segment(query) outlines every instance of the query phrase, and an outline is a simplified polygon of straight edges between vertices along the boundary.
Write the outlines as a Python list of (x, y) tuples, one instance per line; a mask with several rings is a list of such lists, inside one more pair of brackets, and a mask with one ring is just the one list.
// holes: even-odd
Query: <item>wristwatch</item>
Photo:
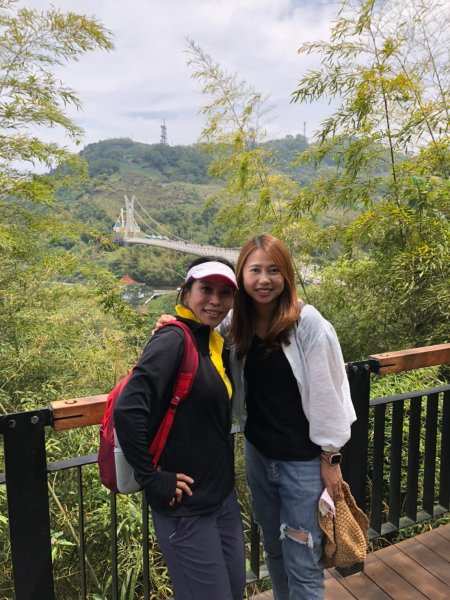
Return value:
[(341, 463), (342, 459), (342, 454), (339, 452), (330, 453), (322, 452), (321, 455), (321, 459), (331, 465), (338, 465)]

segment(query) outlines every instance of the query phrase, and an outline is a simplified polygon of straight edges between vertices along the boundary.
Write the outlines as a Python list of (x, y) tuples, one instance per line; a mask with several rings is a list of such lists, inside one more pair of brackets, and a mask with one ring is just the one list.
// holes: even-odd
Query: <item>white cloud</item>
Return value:
[[(188, 35), (216, 60), (260, 91), (271, 96), (275, 109), (267, 128), (269, 137), (275, 137), (303, 132), (303, 122), (307, 121), (307, 134), (310, 135), (330, 109), (324, 104), (309, 106), (290, 105), (290, 95), (303, 72), (317, 64), (317, 58), (298, 56), (297, 49), (303, 41), (327, 37), (330, 22), (336, 11), (335, 2), (322, 0), (132, 0), (127, 3), (120, 0), (53, 0), (52, 4), (58, 8), (96, 16), (114, 35), (115, 50), (109, 53), (97, 52), (83, 56), (78, 63), (70, 64), (59, 72), (62, 79), (76, 90), (83, 104), (83, 110), (73, 115), (85, 131), (84, 143), (112, 137), (130, 137), (136, 140), (151, 143), (158, 142), (161, 119), (166, 118), (170, 144), (184, 144), (196, 141), (201, 131), (202, 119), (198, 112), (203, 100), (197, 83), (191, 79), (184, 52)], [(50, 4), (42, 0), (22, 0), (27, 7), (46, 8)], [(45, 133), (45, 137), (55, 139), (55, 130)]]

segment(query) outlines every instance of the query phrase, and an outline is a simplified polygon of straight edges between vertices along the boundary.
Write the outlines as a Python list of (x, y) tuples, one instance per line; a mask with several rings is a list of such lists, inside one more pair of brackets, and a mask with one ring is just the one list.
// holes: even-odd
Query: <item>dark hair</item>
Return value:
[[(235, 272), (235, 268), (233, 264), (228, 260), (224, 258), (220, 257), (207, 256), (203, 256), (195, 259), (187, 266), (187, 271), (196, 266), (204, 263), (213, 261), (222, 263), (231, 268), (233, 272)], [(186, 293), (191, 289), (193, 284), (195, 280), (191, 278), (191, 279), (181, 284), (177, 297), (177, 303), (183, 304), (183, 301)]]
[(237, 263), (236, 271), (238, 290), (235, 296), (232, 323), (231, 327), (232, 335), (239, 356), (246, 355), (255, 332), (255, 325), (253, 299), (244, 291), (243, 272), (247, 259), (254, 250), (261, 249), (265, 251), (277, 266), (283, 276), (285, 285), (283, 291), (279, 297), (277, 307), (269, 327), (265, 341), (268, 347), (276, 347), (282, 342), (288, 342), (289, 330), (299, 318), (299, 304), (296, 290), (294, 268), (289, 250), (282, 241), (268, 234), (263, 234), (248, 241), (241, 249)]

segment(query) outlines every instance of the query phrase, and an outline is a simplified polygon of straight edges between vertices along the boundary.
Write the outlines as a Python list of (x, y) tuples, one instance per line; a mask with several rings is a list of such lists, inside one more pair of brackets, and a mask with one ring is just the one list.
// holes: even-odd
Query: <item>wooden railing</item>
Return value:
[(377, 374), (382, 375), (393, 373), (398, 373), (415, 369), (446, 364), (450, 363), (450, 344), (447, 343), (438, 345), (384, 353), (372, 355), (368, 358), (378, 363), (378, 370)]
[[(450, 363), (450, 343), (431, 346), (384, 353), (371, 355), (368, 362), (370, 370), (378, 375), (383, 375), (391, 373), (399, 373), (405, 371)], [(51, 404), (53, 415), (53, 428), (58, 431), (66, 430), (100, 423), (106, 403), (107, 393), (93, 396), (56, 401)], [(348, 363), (347, 369), (351, 368), (355, 363)]]

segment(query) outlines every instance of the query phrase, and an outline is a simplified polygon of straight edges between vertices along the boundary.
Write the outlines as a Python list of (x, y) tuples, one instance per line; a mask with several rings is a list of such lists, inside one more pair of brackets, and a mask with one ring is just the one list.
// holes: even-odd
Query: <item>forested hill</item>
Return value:
[[(186, 146), (173, 146), (158, 144), (146, 144), (133, 141), (127, 138), (104, 140), (87, 146), (79, 153), (88, 162), (90, 176), (109, 175), (130, 169), (144, 172), (148, 175), (152, 175), (164, 182), (177, 181), (199, 184), (211, 183), (211, 179), (208, 173), (208, 167), (211, 161), (211, 156), (201, 145), (197, 144)], [(291, 165), (299, 153), (306, 149), (308, 145), (306, 140), (302, 135), (293, 136), (289, 135), (282, 139), (269, 141), (261, 146), (273, 152), (273, 163), (274, 169), (283, 171), (302, 179), (305, 171)]]
[(79, 153), (89, 163), (89, 173), (92, 178), (101, 175), (110, 175), (117, 172), (129, 169), (142, 170), (148, 175), (153, 175), (165, 181), (183, 181), (193, 183), (207, 183), (210, 179), (207, 172), (210, 160), (210, 156), (197, 145), (185, 146), (172, 146), (160, 144), (146, 144), (133, 141), (127, 138), (104, 140), (87, 146)]

